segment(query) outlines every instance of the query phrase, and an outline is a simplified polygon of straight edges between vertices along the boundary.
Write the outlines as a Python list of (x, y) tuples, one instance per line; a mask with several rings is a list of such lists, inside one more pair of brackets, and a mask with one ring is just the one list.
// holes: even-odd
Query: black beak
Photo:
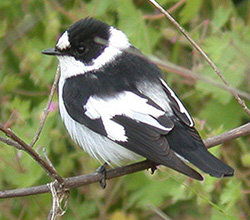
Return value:
[(53, 56), (57, 55), (55, 56), (62, 55), (62, 53), (54, 48), (49, 48), (51, 49), (44, 50), (43, 49), (42, 54), (49, 55), (55, 55)]

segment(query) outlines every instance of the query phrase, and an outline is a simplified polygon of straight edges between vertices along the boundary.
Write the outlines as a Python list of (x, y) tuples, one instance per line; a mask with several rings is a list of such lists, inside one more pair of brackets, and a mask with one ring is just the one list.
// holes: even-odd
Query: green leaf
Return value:
[(218, 7), (218, 8), (215, 12), (214, 19), (213, 17), (212, 24), (213, 24), (212, 27), (213, 33), (214, 33), (222, 28), (226, 23), (229, 19), (232, 12), (232, 8), (230, 8)]
[(233, 218), (232, 216), (227, 215), (219, 210), (220, 209), (213, 208), (212, 211), (210, 220), (238, 220), (237, 218)]
[(133, 1), (121, 0), (118, 5), (119, 20), (118, 25), (119, 29), (120, 29), (125, 32), (132, 44), (147, 54), (150, 54), (156, 42), (159, 40), (160, 36), (160, 32), (155, 30), (149, 26), (146, 25), (141, 12), (136, 8), (132, 2)]
[(227, 204), (229, 209), (237, 203), (237, 201), (241, 199), (242, 195), (240, 195), (244, 192), (241, 192), (241, 182), (234, 178), (232, 178), (227, 182), (225, 188), (224, 186), (223, 191), (221, 195), (220, 196), (220, 203), (223, 204)]
[(202, 0), (187, 0), (185, 6), (180, 13), (181, 18), (180, 22), (183, 26), (185, 24), (197, 15), (197, 14), (200, 9), (202, 2)]
[(13, 90), (17, 89), (17, 88), (22, 82), (22, 80), (17, 75), (13, 75), (9, 74), (10, 75), (5, 75), (1, 83), (1, 87), (3, 91), (8, 92), (13, 92)]
[(249, 167), (250, 165), (250, 153), (247, 153), (241, 156), (241, 160), (243, 164), (245, 167)]
[(115, 10), (114, 9), (116, 8), (117, 4), (115, 1), (105, 0), (92, 0), (94, 1), (90, 1), (87, 8), (90, 14), (94, 14), (96, 18), (97, 17), (105, 16), (107, 12), (111, 9)]
[(28, 100), (23, 100), (17, 97), (15, 97), (10, 106), (10, 109), (11, 111), (16, 110), (18, 113), (19, 118), (23, 120), (28, 120), (26, 119), (30, 118), (30, 106), (31, 102)]
[(223, 105), (219, 102), (216, 100), (212, 100), (205, 105), (202, 109), (199, 115), (200, 119), (206, 119), (207, 122), (210, 126), (217, 127), (223, 126), (229, 128), (233, 128), (240, 124), (242, 115), (244, 112), (240, 106), (234, 102), (236, 102), (233, 98), (228, 104), (224, 105)]
[(1, 172), (4, 178), (11, 186), (12, 187), (22, 188), (23, 187), (28, 187), (34, 185), (41, 177), (41, 176), (45, 174), (45, 172), (29, 155), (24, 152), (21, 151), (17, 152), (12, 151), (12, 158), (15, 158), (15, 160), (11, 161), (12, 165)]
[[(244, 48), (250, 49), (248, 42), (241, 41), (244, 39), (237, 33), (226, 32), (217, 36), (210, 37), (205, 40), (203, 48), (210, 57), (214, 62), (228, 82), (235, 88), (239, 87), (244, 80), (244, 77), (246, 74), (248, 66), (248, 62), (245, 61), (246, 53)], [(197, 88), (204, 94), (212, 94), (214, 98), (218, 100), (221, 104), (227, 104), (232, 98), (231, 93), (208, 84), (204, 82), (198, 81)], [(203, 75), (216, 80), (221, 83), (223, 82), (212, 69), (209, 65), (204, 65), (199, 71)], [(241, 53), (236, 45), (240, 45)]]

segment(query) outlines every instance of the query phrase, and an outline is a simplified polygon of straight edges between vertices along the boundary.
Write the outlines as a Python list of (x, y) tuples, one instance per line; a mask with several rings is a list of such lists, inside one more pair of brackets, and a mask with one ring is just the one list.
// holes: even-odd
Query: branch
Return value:
[(237, 137), (245, 136), (249, 134), (250, 134), (250, 122), (246, 124), (231, 130), (219, 135), (209, 138), (204, 141), (205, 146), (208, 148), (209, 148), (216, 145), (230, 141), (239, 138)]
[(232, 92), (237, 93), (242, 97), (248, 100), (250, 100), (250, 94), (244, 91), (231, 87), (229, 87), (214, 80), (203, 76), (202, 75), (195, 72), (184, 67), (182, 67), (168, 61), (163, 61), (159, 59), (154, 57), (155, 58), (148, 58), (149, 60), (150, 61), (159, 66), (163, 69), (167, 71), (170, 71), (186, 78), (199, 80), (204, 82), (232, 93)]
[(18, 149), (19, 150), (24, 150), (22, 146), (14, 141), (10, 140), (11, 139), (6, 139), (0, 136), (0, 141), (7, 144), (8, 145), (12, 146)]
[[(148, 0), (149, 2), (163, 14), (167, 17), (170, 22), (182, 33), (193, 46), (204, 58), (208, 63), (221, 79), (225, 85), (232, 89), (232, 87), (231, 85), (226, 79), (221, 72), (214, 63), (209, 57), (201, 48), (189, 35), (185, 30), (184, 28), (180, 26), (170, 14), (159, 4), (154, 0)], [(235, 91), (231, 90), (231, 94), (242, 107), (245, 112), (250, 116), (250, 111), (247, 107), (245, 103), (239, 96)]]
[(60, 71), (59, 64), (56, 71), (56, 73), (52, 87), (50, 93), (47, 103), (46, 108), (45, 107), (44, 112), (41, 120), (40, 121), (39, 127), (35, 135), (35, 136), (29, 146), (32, 148), (37, 141), (41, 133), (43, 127), (45, 123), (47, 117), (49, 113), (49, 108), (54, 94), (57, 87), (58, 80), (59, 80)]
[[(224, 133), (211, 138), (206, 139), (204, 142), (207, 148), (210, 148), (214, 146), (237, 138), (246, 135), (250, 134), (250, 121), (249, 123), (231, 130)], [(73, 177), (65, 178), (63, 186), (64, 190), (68, 190), (98, 182), (102, 179), (102, 174), (98, 173), (93, 173), (88, 175), (82, 175)], [(147, 161), (140, 162), (125, 166), (107, 170), (107, 179), (111, 179), (140, 171), (151, 168), (151, 163)], [(36, 186), (28, 188), (0, 191), (0, 198), (22, 197), (32, 195), (45, 193), (49, 193), (51, 191), (47, 185), (39, 185), (41, 186)], [(60, 189), (61, 187), (60, 183), (55, 183), (55, 187)]]
[[(153, 15), (145, 15), (144, 14), (143, 19), (152, 20), (156, 20), (161, 19), (165, 17), (164, 14), (155, 14)], [(169, 9), (166, 11), (169, 13), (171, 13), (183, 5), (186, 1), (187, 0), (181, 0), (178, 2)]]
[[(51, 165), (46, 161), (32, 148), (16, 135), (14, 132), (0, 124), (0, 131), (2, 131), (7, 136), (11, 138), (14, 142), (10, 141), (11, 144), (9, 144), (15, 147), (17, 146), (19, 147), (17, 147), (19, 150), (21, 145), (22, 151), (23, 150), (29, 154), (34, 160), (38, 162), (38, 163), (48, 174), (54, 178), (61, 184), (63, 184), (64, 180), (63, 179)], [(5, 142), (6, 144), (8, 140), (9, 139), (5, 139), (1, 138), (0, 140)], [(16, 144), (13, 143), (15, 142)]]

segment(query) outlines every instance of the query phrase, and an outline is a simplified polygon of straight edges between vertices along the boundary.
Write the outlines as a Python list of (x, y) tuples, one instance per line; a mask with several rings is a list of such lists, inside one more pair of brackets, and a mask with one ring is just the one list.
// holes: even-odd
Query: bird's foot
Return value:
[(149, 169), (150, 169), (152, 176), (154, 173), (158, 168), (157, 166), (159, 165), (149, 160), (148, 161), (150, 162), (151, 166)]
[(153, 165), (150, 169), (151, 171), (152, 176), (157, 169), (158, 169), (156, 165)]
[(108, 163), (105, 162), (105, 163), (96, 170), (96, 172), (102, 174), (102, 179), (100, 180), (100, 184), (103, 189), (106, 187), (106, 168), (108, 164)]

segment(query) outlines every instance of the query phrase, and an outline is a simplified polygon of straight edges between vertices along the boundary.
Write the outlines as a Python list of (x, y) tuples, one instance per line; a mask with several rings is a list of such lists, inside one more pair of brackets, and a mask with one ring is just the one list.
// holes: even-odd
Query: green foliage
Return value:
[(180, 23), (183, 24), (187, 23), (188, 22), (193, 18), (196, 16), (200, 9), (202, 2), (202, 0), (187, 0), (187, 1), (184, 7), (180, 13), (181, 18)]
[[(0, 123), (9, 127), (25, 141), (30, 144), (36, 132), (47, 101), (57, 64), (57, 59), (41, 55), (41, 51), (53, 46), (59, 34), (75, 21), (87, 16), (96, 17), (123, 30), (134, 45), (148, 55), (155, 55), (160, 58), (191, 69), (205, 77), (221, 82), (217, 75), (197, 53), (192, 53), (193, 49), (184, 37), (163, 17), (156, 19), (145, 19), (145, 15), (154, 15), (157, 11), (147, 1), (137, 0), (80, 0), (74, 1), (10, 0), (0, 0), (0, 102)], [(206, 175), (205, 182), (197, 182), (166, 168), (161, 168), (152, 176), (146, 171), (108, 181), (108, 188), (103, 190), (96, 184), (72, 190), (67, 212), (61, 219), (126, 219), (130, 220), (141, 219), (170, 219), (201, 219), (205, 220), (236, 219), (248, 219), (249, 207), (247, 197), (249, 182), (249, 172), (247, 168), (250, 163), (249, 138), (245, 137), (210, 150), (236, 169), (236, 176), (230, 179), (216, 179)], [(185, 28), (213, 60), (226, 78), (234, 88), (249, 92), (249, 62), (250, 38), (249, 1), (245, 0), (234, 3), (230, 0), (187, 0), (171, 13)], [(195, 119), (199, 131), (204, 138), (219, 134), (238, 126), (249, 120), (243, 110), (228, 92), (202, 81), (192, 81), (168, 72), (164, 76), (187, 106)], [(43, 156), (44, 150), (60, 174), (65, 177), (91, 173), (100, 165), (87, 155), (71, 141), (59, 117), (57, 96), (53, 101), (53, 107), (35, 149)], [(40, 166), (29, 155), (0, 142), (0, 190), (27, 187), (46, 183), (52, 181)], [(51, 205), (51, 195), (47, 194), (0, 201), (0, 219), (45, 219)], [(178, 0), (161, 0), (160, 3), (167, 9), (171, 8)]]

